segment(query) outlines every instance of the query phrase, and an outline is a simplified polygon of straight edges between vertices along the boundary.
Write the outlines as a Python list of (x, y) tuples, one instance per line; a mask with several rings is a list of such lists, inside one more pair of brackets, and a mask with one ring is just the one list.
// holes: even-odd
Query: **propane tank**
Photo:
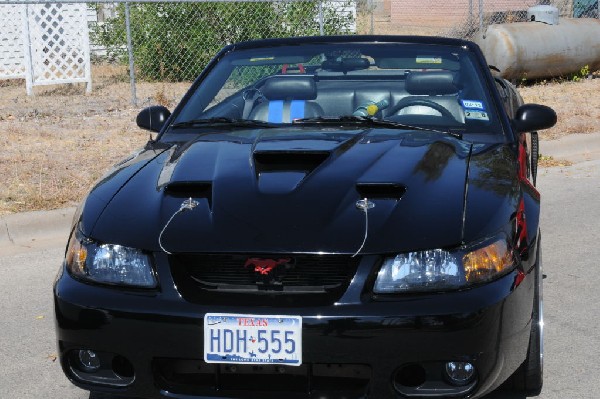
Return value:
[(577, 72), (583, 67), (587, 65), (591, 71), (600, 69), (600, 20), (588, 18), (574, 19), (563, 18), (557, 26), (546, 23), (524, 22), (491, 25), (484, 31), (477, 34), (474, 40), (481, 48), (489, 65), (493, 65), (500, 70), (500, 76), (507, 79), (535, 78), (554, 77)]

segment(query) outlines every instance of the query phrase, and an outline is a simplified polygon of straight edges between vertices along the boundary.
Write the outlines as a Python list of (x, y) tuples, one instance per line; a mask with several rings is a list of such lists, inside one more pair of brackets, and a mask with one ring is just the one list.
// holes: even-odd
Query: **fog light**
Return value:
[(447, 362), (445, 366), (445, 371), (451, 383), (458, 385), (465, 385), (469, 383), (472, 379), (475, 373), (475, 368), (471, 363), (465, 362)]
[(89, 372), (93, 372), (97, 371), (100, 367), (100, 360), (98, 356), (94, 351), (90, 350), (79, 350), (78, 355), (79, 361), (84, 371)]

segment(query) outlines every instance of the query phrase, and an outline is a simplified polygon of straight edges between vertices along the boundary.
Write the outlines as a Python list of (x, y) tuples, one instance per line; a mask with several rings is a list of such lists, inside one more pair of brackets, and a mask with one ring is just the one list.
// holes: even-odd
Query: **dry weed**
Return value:
[(137, 148), (144, 145), (149, 135), (135, 126), (135, 117), (142, 106), (157, 103), (156, 93), (161, 93), (164, 105), (172, 107), (184, 93), (190, 83), (166, 85), (140, 83), (137, 88), (140, 105), (136, 106), (131, 104), (128, 79), (124, 68), (115, 66), (100, 66), (93, 69), (94, 87), (91, 95), (85, 95), (84, 84), (36, 87), (32, 97), (26, 95), (24, 82), (16, 80), (0, 86), (0, 173), (3, 177), (3, 183), (0, 187), (0, 214), (42, 209), (51, 209), (75, 205), (81, 200), (93, 183), (112, 165)]
[(539, 167), (561, 167), (570, 166), (574, 163), (570, 162), (572, 161), (560, 159), (556, 159), (552, 156), (540, 155), (539, 160)]
[(576, 82), (570, 81), (543, 81), (536, 84), (518, 88), (524, 98), (525, 102), (544, 104), (554, 108), (558, 116), (558, 122), (555, 127), (541, 132), (541, 137), (547, 139), (554, 139), (568, 134), (600, 132), (600, 79), (584, 79)]
[(172, 105), (170, 100), (165, 93), (165, 83), (161, 83), (159, 88), (156, 91), (153, 96), (154, 101), (156, 104), (164, 106), (168, 108)]

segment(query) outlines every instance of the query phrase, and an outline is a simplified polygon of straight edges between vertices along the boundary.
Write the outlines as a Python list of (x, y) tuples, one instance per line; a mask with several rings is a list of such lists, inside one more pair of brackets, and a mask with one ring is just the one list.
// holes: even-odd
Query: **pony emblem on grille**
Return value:
[(292, 260), (289, 258), (272, 259), (254, 258), (248, 258), (244, 266), (246, 268), (250, 266), (254, 266), (254, 271), (260, 274), (265, 276), (272, 272), (277, 266), (287, 264)]

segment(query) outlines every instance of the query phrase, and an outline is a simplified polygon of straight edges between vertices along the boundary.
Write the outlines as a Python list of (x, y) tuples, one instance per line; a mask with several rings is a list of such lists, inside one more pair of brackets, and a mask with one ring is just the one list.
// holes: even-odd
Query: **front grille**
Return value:
[(371, 376), (371, 367), (367, 365), (353, 364), (304, 364), (298, 367), (271, 365), (242, 365), (208, 364), (201, 360), (160, 358), (153, 361), (153, 370), (157, 383), (161, 389), (173, 393), (188, 395), (217, 396), (227, 396), (235, 392), (244, 391), (246, 397), (281, 398), (360, 398), (366, 395)]
[[(310, 300), (325, 300), (330, 303), (341, 296), (356, 272), (359, 259), (344, 255), (292, 255), (270, 254), (263, 255), (247, 254), (178, 254), (169, 256), (172, 271), (175, 281), (183, 296), (193, 300), (203, 301), (217, 295), (225, 301), (228, 296), (236, 301), (242, 297), (305, 296), (310, 293)], [(272, 300), (267, 300), (266, 304), (272, 304)]]
[[(233, 289), (253, 286), (276, 290), (294, 287), (295, 289), (301, 287), (316, 289), (336, 288), (345, 283), (352, 275), (356, 268), (347, 256), (316, 256), (312, 255), (290, 256), (273, 255), (265, 256), (259, 256), (210, 254), (208, 255), (182, 255), (181, 260), (185, 265), (190, 277), (202, 284), (206, 284), (207, 288), (226, 289)], [(255, 263), (248, 264), (251, 259), (257, 259), (282, 262), (266, 274), (255, 271)]]

